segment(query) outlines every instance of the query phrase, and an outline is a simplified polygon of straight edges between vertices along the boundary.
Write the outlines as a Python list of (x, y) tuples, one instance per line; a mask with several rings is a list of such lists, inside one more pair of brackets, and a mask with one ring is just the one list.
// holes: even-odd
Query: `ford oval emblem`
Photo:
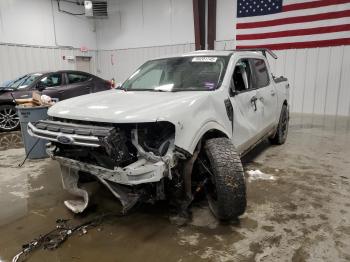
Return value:
[(72, 137), (67, 136), (63, 135), (59, 135), (58, 137), (57, 135), (57, 141), (62, 144), (73, 144), (74, 140)]

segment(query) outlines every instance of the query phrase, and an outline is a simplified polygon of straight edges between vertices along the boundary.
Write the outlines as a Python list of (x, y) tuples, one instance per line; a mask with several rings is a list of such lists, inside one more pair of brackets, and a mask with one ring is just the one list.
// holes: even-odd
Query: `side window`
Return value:
[(233, 83), (236, 91), (244, 91), (248, 90), (252, 88), (252, 76), (250, 67), (248, 59), (240, 59), (237, 63), (235, 67), (234, 72), (232, 78)]
[(41, 84), (42, 82), (44, 86), (49, 87), (53, 87), (60, 86), (62, 83), (62, 76), (59, 72), (58, 74), (52, 74), (48, 76), (46, 76), (40, 80)]
[(254, 88), (260, 88), (269, 85), (269, 79), (268, 70), (265, 61), (262, 59), (251, 59), (252, 66), (254, 74)]
[(137, 89), (144, 89), (145, 87), (150, 88), (151, 88), (155, 87), (159, 85), (163, 70), (159, 68), (153, 68), (145, 74), (141, 76), (132, 84), (132, 88)]
[(84, 82), (88, 80), (89, 78), (89, 76), (84, 74), (72, 73), (67, 73), (68, 81), (69, 84)]

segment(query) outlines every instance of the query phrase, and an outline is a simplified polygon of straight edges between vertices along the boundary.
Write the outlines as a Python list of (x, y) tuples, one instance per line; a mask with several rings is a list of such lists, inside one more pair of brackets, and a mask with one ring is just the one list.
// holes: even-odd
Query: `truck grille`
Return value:
[(31, 135), (51, 141), (57, 142), (62, 144), (77, 145), (82, 146), (97, 147), (101, 146), (100, 139), (109, 135), (114, 131), (114, 127), (106, 127), (87, 125), (76, 124), (60, 122), (56, 121), (43, 120), (38, 122), (28, 124), (28, 131)]

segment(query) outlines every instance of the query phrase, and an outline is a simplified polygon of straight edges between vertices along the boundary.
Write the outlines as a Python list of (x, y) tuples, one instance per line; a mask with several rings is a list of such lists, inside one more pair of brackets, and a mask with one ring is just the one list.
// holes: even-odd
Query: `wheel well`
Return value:
[(226, 134), (219, 130), (215, 129), (210, 129), (212, 130), (208, 130), (203, 136), (201, 140), (202, 142), (207, 140), (210, 139), (215, 138), (224, 137), (228, 138)]
[(12, 102), (2, 102), (4, 103), (0, 103), (0, 106), (7, 105), (17, 106), (16, 105), (16, 104)]
[[(223, 137), (228, 138), (228, 136), (223, 132), (219, 130), (215, 129), (211, 129), (207, 131), (197, 143), (196, 147), (195, 147), (196, 149), (201, 148), (204, 144), (204, 142), (210, 139)], [(191, 157), (192, 155), (192, 154), (180, 148), (176, 147), (177, 150), (181, 152), (188, 157)]]

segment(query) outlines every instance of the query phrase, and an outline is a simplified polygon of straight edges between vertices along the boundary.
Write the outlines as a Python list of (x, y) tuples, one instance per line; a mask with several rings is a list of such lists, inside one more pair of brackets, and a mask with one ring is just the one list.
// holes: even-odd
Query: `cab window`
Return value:
[(252, 76), (250, 66), (248, 59), (240, 59), (235, 66), (232, 78), (233, 83), (235, 90), (239, 92), (246, 91), (250, 89), (252, 89)]
[(84, 82), (88, 80), (89, 78), (89, 76), (84, 74), (72, 73), (67, 73), (68, 81), (69, 84)]
[(49, 87), (53, 87), (60, 86), (62, 83), (62, 75), (60, 74), (54, 74), (47, 76), (43, 77), (40, 81), (44, 86)]
[(253, 79), (254, 84), (254, 88), (261, 88), (269, 85), (269, 79), (268, 70), (265, 61), (262, 59), (250, 59), (254, 75), (254, 81)]
[(145, 86), (150, 88), (154, 88), (160, 85), (161, 78), (163, 71), (163, 69), (161, 68), (154, 68), (150, 70), (145, 74), (138, 78), (132, 83), (131, 88), (132, 89), (140, 89), (145, 88)]

